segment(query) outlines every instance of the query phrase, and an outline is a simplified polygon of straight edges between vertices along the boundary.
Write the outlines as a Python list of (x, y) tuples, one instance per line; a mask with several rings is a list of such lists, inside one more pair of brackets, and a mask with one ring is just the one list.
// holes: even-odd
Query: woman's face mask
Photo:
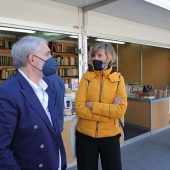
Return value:
[(99, 50), (92, 56), (94, 69), (98, 71), (100, 71), (104, 69), (105, 68), (107, 68), (108, 64), (107, 60), (108, 60), (105, 49), (101, 49)]
[(94, 59), (93, 61), (94, 69), (98, 71), (99, 71), (103, 70), (107, 65), (108, 67), (108, 65), (107, 61), (99, 61), (101, 60)]
[(52, 57), (48, 58), (50, 59), (45, 60), (35, 55), (36, 57), (44, 61), (44, 64), (42, 70), (41, 70), (34, 66), (34, 67), (40, 71), (42, 71), (44, 76), (46, 77), (51, 75), (56, 74), (57, 67), (57, 63), (55, 59)]

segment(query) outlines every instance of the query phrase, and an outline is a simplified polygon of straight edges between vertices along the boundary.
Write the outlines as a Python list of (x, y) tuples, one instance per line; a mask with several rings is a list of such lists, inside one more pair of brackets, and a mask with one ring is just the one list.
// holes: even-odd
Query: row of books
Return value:
[(76, 68), (61, 68), (60, 70), (60, 67), (57, 71), (57, 74), (60, 76), (78, 76), (78, 69)]
[(8, 79), (12, 74), (16, 73), (16, 69), (14, 68), (10, 68), (12, 69), (2, 69), (0, 73), (0, 78), (3, 79)]
[(68, 84), (68, 88), (72, 87), (71, 86), (71, 79), (64, 79), (63, 82), (64, 80), (64, 84)]
[(56, 60), (59, 66), (60, 65), (77, 65), (78, 63), (78, 57), (71, 57), (61, 56), (58, 56), (54, 57)]
[(8, 56), (0, 56), (0, 66), (9, 66), (13, 65), (13, 61), (12, 57)]
[(51, 51), (56, 52), (66, 53), (70, 53), (74, 54), (78, 53), (78, 48), (76, 47), (74, 47), (63, 44), (56, 42), (49, 42), (49, 49), (50, 47)]

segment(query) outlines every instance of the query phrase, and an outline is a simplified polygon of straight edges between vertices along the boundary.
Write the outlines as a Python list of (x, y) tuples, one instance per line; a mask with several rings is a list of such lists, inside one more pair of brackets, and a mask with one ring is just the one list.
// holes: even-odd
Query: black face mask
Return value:
[(109, 64), (105, 61), (102, 61), (94, 59), (93, 61), (94, 69), (98, 71), (104, 70), (102, 69), (104, 68)]

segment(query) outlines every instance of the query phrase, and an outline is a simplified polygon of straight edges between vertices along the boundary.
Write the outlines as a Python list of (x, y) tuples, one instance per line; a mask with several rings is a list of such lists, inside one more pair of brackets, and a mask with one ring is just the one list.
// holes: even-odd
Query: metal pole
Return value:
[(143, 55), (142, 50), (142, 46), (141, 44), (140, 53), (141, 66), (140, 71), (141, 69), (140, 73), (141, 71), (141, 76), (140, 74), (141, 78), (141, 85), (143, 82)]

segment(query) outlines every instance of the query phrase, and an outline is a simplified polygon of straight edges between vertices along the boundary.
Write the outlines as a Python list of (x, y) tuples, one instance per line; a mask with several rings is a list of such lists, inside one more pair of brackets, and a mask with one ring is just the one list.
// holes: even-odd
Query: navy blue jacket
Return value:
[(64, 100), (65, 90), (65, 86), (63, 81), (61, 77), (55, 74), (47, 77), (46, 77), (49, 81), (49, 82), (51, 85), (53, 91), (55, 104), (55, 108), (57, 113), (57, 117), (59, 125), (60, 131), (61, 132), (63, 131), (64, 117)]
[(18, 72), (14, 75), (5, 82), (0, 84), (0, 170), (35, 170), (39, 169), (46, 170), (58, 170), (59, 162), (59, 148), (61, 153), (62, 166), (62, 170), (66, 170), (66, 156), (60, 131), (59, 130), (57, 122), (57, 117), (54, 106), (54, 102), (52, 99), (52, 90), (48, 87), (46, 91), (49, 96), (49, 101), (48, 105), (52, 120), (53, 126), (51, 124), (38, 98), (29, 84), (21, 74)]

